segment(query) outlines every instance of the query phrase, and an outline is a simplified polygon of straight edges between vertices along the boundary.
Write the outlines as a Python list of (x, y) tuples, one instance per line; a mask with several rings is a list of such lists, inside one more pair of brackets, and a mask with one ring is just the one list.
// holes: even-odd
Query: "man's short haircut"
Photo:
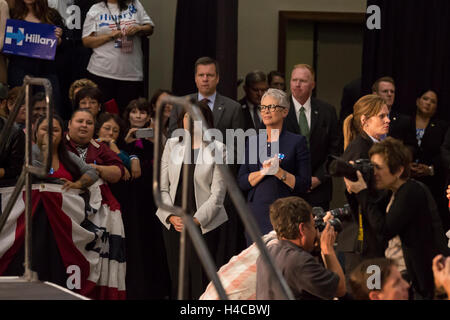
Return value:
[(388, 82), (394, 85), (395, 88), (395, 82), (393, 78), (388, 76), (384, 76), (376, 80), (372, 86), (372, 92), (378, 92), (379, 84), (381, 82)]
[(285, 78), (284, 74), (278, 71), (274, 70), (275, 71), (270, 71), (268, 74), (268, 80), (269, 86), (272, 81), (273, 79), (273, 77), (277, 76), (282, 78), (285, 79)]
[(404, 145), (402, 141), (390, 137), (385, 138), (382, 142), (373, 144), (369, 151), (369, 156), (371, 157), (375, 154), (380, 154), (384, 159), (389, 168), (390, 174), (395, 174), (403, 166), (403, 172), (400, 177), (402, 179), (408, 179), (410, 175), (410, 165), (412, 158), (411, 151)]
[(306, 201), (299, 197), (292, 196), (292, 197), (281, 198), (275, 201), (270, 207), (270, 217), (271, 223), (279, 239), (283, 238), (293, 240), (299, 238), (299, 224), (311, 221), (311, 216), (312, 208)]
[(256, 83), (262, 82), (266, 82), (267, 78), (265, 73), (259, 70), (255, 70), (253, 71), (248, 73), (245, 78), (245, 86), (248, 87)]
[(277, 104), (286, 108), (289, 110), (290, 104), (288, 100), (287, 95), (284, 91), (277, 89), (273, 88), (269, 88), (264, 94), (261, 99), (261, 101), (267, 96), (269, 96), (277, 100)]
[(380, 290), (382, 290), (386, 282), (392, 271), (392, 267), (396, 266), (393, 260), (388, 259), (384, 258), (374, 258), (365, 260), (358, 265), (354, 270), (352, 270), (349, 276), (349, 283), (353, 297), (357, 300), (369, 300), (369, 294), (372, 290), (368, 288), (367, 281), (369, 277), (374, 273), (367, 269), (371, 266), (375, 266), (379, 267), (381, 272), (380, 277)]
[(219, 66), (218, 61), (212, 58), (208, 57), (200, 57), (195, 63), (195, 73), (196, 75), (198, 65), (208, 65), (213, 64), (215, 65), (216, 73), (218, 76), (219, 74)]
[(312, 80), (314, 81), (315, 79), (315, 72), (313, 68), (308, 64), (297, 64), (296, 66), (295, 64), (292, 70), (292, 71), (298, 68), (304, 68), (310, 71), (310, 72), (312, 76)]

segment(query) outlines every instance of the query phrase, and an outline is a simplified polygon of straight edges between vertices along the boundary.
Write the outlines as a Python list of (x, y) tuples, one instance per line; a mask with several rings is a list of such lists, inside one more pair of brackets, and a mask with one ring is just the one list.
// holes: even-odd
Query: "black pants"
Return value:
[(118, 80), (102, 77), (89, 73), (88, 77), (97, 84), (103, 95), (104, 103), (114, 98), (117, 103), (119, 110), (120, 116), (123, 116), (123, 112), (130, 101), (144, 96), (144, 81), (126, 81)]
[[(205, 290), (209, 282), (209, 279), (203, 267), (189, 236), (187, 234), (186, 249), (187, 262), (186, 264), (187, 272), (188, 294), (183, 298), (192, 299), (198, 299)], [(177, 299), (179, 270), (180, 234), (171, 226), (170, 230), (164, 229), (163, 233), (167, 255), (167, 259), (169, 267), (169, 271), (171, 280), (171, 299)], [(202, 236), (215, 263), (221, 259), (216, 256), (220, 233), (221, 226), (203, 235)], [(216, 265), (217, 269), (216, 272), (221, 266)]]

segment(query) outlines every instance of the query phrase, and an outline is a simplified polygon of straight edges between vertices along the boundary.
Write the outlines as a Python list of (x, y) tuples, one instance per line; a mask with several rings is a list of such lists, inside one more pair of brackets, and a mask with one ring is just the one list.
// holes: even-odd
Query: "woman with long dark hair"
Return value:
[(121, 113), (132, 99), (138, 98), (143, 91), (143, 81), (144, 77), (143, 66), (143, 55), (141, 45), (141, 36), (148, 36), (152, 34), (154, 24), (139, 0), (104, 0), (91, 7), (84, 22), (82, 39), (84, 46), (93, 49), (93, 53), (90, 59), (87, 69), (89, 73), (88, 77), (96, 83), (104, 94), (105, 101), (115, 98)]
[[(161, 196), (164, 203), (171, 206), (182, 207), (182, 187), (183, 183), (182, 164), (185, 160), (189, 160), (188, 165), (193, 177), (189, 187), (191, 191), (188, 197), (188, 214), (193, 215), (193, 219), (216, 263), (224, 260), (220, 255), (219, 245), (221, 230), (228, 217), (223, 204), (226, 192), (226, 187), (218, 166), (220, 161), (225, 164), (225, 146), (220, 142), (216, 140), (208, 142), (214, 147), (215, 156), (210, 155), (204, 145), (202, 132), (198, 128), (194, 128), (192, 139), (186, 137), (175, 137), (168, 139), (161, 160)], [(175, 300), (179, 284), (178, 282), (179, 270), (180, 234), (185, 227), (182, 218), (168, 211), (160, 209), (155, 213), (164, 227), (163, 232), (167, 255), (169, 272), (171, 277), (171, 298)], [(209, 281), (191, 241), (187, 241), (187, 249), (188, 287), (187, 299), (198, 299), (206, 287)], [(213, 114), (207, 103), (199, 102), (199, 107), (209, 127), (213, 129)], [(186, 130), (189, 122), (193, 119), (183, 110), (178, 119), (178, 127)]]
[[(60, 115), (62, 112), (62, 107), (60, 104), (60, 91), (59, 80), (57, 76), (57, 66), (56, 61), (14, 55), (9, 56), (8, 73), (8, 83), (10, 87), (22, 86), (25, 75), (46, 78), (50, 80), (53, 90), (53, 96), (55, 108)], [(64, 22), (61, 16), (56, 10), (49, 7), (47, 0), (16, 0), (14, 8), (11, 11), (11, 18), (34, 23), (41, 23), (55, 25), (55, 35), (59, 41), (57, 41), (58, 47), (62, 42), (62, 38)], [(58, 59), (59, 50), (57, 48), (55, 60)]]
[[(84, 163), (79, 157), (68, 151), (62, 141), (63, 135), (63, 120), (55, 115), (53, 119), (52, 154), (52, 160), (51, 169), (48, 176), (52, 178), (58, 178), (64, 181), (63, 189), (83, 189), (93, 184), (98, 179), (98, 175), (95, 169)], [(42, 165), (44, 155), (47, 151), (48, 123), (46, 117), (42, 116), (37, 121), (35, 128), (35, 139), (36, 143), (33, 147), (33, 162), (38, 165)]]

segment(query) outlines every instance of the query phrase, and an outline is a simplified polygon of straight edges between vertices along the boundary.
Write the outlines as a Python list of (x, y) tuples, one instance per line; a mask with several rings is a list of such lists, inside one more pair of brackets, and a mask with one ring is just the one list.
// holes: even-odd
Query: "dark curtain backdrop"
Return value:
[(176, 95), (185, 95), (197, 91), (194, 80), (194, 65), (196, 60), (203, 56), (209, 56), (218, 60), (220, 67), (220, 79), (218, 90), (221, 94), (232, 98), (236, 97), (237, 55), (237, 18), (238, 0), (178, 0), (176, 16), (175, 47), (172, 89)]
[(362, 86), (364, 93), (369, 93), (371, 85), (377, 78), (387, 75), (392, 76), (396, 82), (396, 97), (394, 107), (398, 111), (408, 114), (412, 114), (416, 108), (415, 101), (421, 89), (434, 88), (438, 91), (438, 114), (442, 119), (450, 120), (450, 19), (450, 1), (442, 0), (367, 0), (367, 6), (378, 5), (381, 10), (381, 30), (370, 30), (366, 28), (364, 41)]

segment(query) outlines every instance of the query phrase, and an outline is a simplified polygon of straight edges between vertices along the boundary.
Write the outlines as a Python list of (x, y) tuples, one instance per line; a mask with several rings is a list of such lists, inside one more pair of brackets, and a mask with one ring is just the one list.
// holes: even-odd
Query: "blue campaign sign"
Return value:
[(54, 60), (57, 44), (57, 39), (55, 35), (55, 30), (56, 26), (48, 24), (34, 23), (21, 20), (8, 19), (6, 23), (4, 46), (2, 51), (7, 54), (11, 54), (43, 59), (50, 60)]

